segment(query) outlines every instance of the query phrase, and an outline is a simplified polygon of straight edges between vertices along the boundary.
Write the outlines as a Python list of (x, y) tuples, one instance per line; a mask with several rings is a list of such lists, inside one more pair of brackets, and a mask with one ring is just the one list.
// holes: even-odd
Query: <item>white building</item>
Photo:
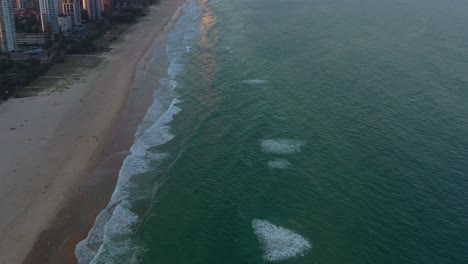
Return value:
[(68, 16), (61, 14), (59, 15), (58, 16), (58, 22), (60, 33), (61, 34), (64, 36), (69, 36), (72, 32), (73, 25), (72, 18), (71, 16)]
[(81, 10), (80, 1), (78, 0), (61, 0), (63, 1), (62, 6), (62, 12), (64, 15), (71, 16), (72, 20), (73, 26), (77, 26), (82, 24), (81, 14)]
[(49, 34), (53, 35), (59, 33), (58, 20), (58, 13), (57, 4), (56, 0), (39, 0), (40, 11), (41, 15), (42, 31)]
[(16, 50), (16, 32), (15, 28), (12, 1), (10, 0), (4, 1), (6, 0), (0, 0), (0, 51), (4, 52), (8, 52)]
[(97, 20), (101, 19), (101, 0), (83, 0), (83, 9), (86, 9), (88, 13), (90, 21), (91, 20)]

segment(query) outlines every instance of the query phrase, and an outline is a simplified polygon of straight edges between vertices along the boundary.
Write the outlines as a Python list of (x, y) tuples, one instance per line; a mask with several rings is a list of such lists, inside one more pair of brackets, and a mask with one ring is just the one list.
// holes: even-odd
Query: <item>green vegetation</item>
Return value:
[(40, 60), (36, 59), (29, 59), (25, 61), (13, 61), (8, 58), (0, 59), (0, 99), (6, 99), (11, 96), (14, 96), (17, 89), (25, 86), (42, 74), (44, 74), (49, 68), (51, 64), (43, 64)]
[[(21, 96), (25, 91), (20, 92), (19, 89), (28, 85), (39, 76), (47, 72), (51, 65), (55, 63), (62, 63), (65, 61), (66, 53), (73, 54), (86, 54), (95, 53), (106, 49), (106, 44), (100, 45), (99, 41), (103, 35), (112, 33), (116, 34), (121, 34), (120, 30), (127, 28), (125, 25), (136, 23), (139, 17), (146, 15), (146, 7), (150, 5), (159, 3), (159, 0), (136, 0), (128, 1), (124, 0), (117, 3), (119, 7), (115, 9), (112, 15), (94, 24), (89, 24), (88, 29), (88, 33), (84, 39), (76, 42), (67, 42), (66, 40), (59, 45), (62, 51), (49, 54), (49, 63), (42, 63), (37, 59), (29, 59), (25, 61), (12, 61), (8, 55), (0, 56), (0, 100), (13, 96)], [(34, 14), (28, 14), (16, 17), (16, 25), (24, 32), (34, 32), (38, 31), (38, 22)], [(51, 36), (47, 36), (48, 40), (45, 47), (52, 47), (52, 40)], [(87, 12), (83, 9), (82, 16), (85, 21), (89, 20)], [(116, 39), (115, 35), (112, 40)]]
[(92, 40), (91, 40), (87, 38), (83, 40), (72, 44), (68, 50), (69, 53), (72, 54), (87, 54), (92, 53), (96, 51), (96, 48)]
[(94, 41), (103, 35), (112, 28), (112, 24), (107, 21), (103, 20), (94, 24), (94, 28), (90, 31), (86, 38), (80, 41), (71, 44), (68, 48), (67, 52), (70, 54), (89, 54), (98, 51)]
[(111, 16), (111, 23), (117, 24), (120, 23), (135, 23), (137, 22), (137, 18), (140, 17), (144, 16), (146, 13), (146, 9), (142, 7), (127, 7), (125, 8), (120, 8), (117, 13)]
[(15, 21), (15, 27), (17, 31), (17, 32), (32, 33), (39, 33), (40, 31), (40, 22), (32, 11), (26, 11), (26, 13), (24, 14), (19, 15), (15, 15), (14, 19)]

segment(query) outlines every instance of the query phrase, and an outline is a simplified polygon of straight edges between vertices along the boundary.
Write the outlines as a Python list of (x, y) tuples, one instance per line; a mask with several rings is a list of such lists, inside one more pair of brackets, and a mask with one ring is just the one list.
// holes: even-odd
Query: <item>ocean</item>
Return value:
[[(76, 254), (81, 263), (235, 264), (246, 263), (344, 263), (348, 264), (425, 263), (468, 263), (468, 46), (468, 2), (459, 0), (235, 0), (192, 0), (187, 3), (167, 42), (168, 74), (155, 84), (155, 100), (136, 134), (136, 141), (120, 172), (116, 189), (107, 208), (101, 212), (87, 238), (77, 245)], [(151, 70), (159, 61), (150, 61), (146, 77), (151, 79)]]

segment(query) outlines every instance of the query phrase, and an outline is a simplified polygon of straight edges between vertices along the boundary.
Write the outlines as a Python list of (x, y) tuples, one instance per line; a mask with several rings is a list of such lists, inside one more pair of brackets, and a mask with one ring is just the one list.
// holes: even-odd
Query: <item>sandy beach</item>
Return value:
[(0, 181), (0, 264), (29, 263), (76, 263), (73, 253), (75, 243), (84, 238), (96, 215), (106, 204), (114, 188), (119, 167), (134, 139), (134, 133), (152, 99), (154, 88), (140, 87), (148, 61), (153, 54), (153, 50), (163, 47), (170, 27), (178, 16), (184, 0), (162, 0), (160, 4), (150, 8), (149, 15), (133, 26), (113, 48), (113, 52), (105, 55), (104, 60), (99, 66), (88, 71), (82, 77), (83, 81), (72, 84), (69, 89), (40, 96), (18, 99), (12, 99), (0, 104)]

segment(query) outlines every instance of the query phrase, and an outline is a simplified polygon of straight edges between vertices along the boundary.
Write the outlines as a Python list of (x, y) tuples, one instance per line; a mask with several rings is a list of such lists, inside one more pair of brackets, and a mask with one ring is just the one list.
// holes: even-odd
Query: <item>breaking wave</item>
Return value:
[(263, 258), (267, 261), (271, 261), (273, 262), (280, 261), (295, 257), (304, 255), (312, 246), (309, 241), (300, 235), (290, 230), (273, 224), (265, 220), (260, 220), (256, 219), (252, 221), (252, 226), (256, 235), (257, 236), (263, 251)]
[(279, 169), (285, 169), (291, 166), (291, 163), (288, 161), (284, 159), (277, 159), (270, 161), (267, 163), (269, 167)]
[(174, 97), (175, 89), (179, 86), (176, 77), (183, 72), (184, 68), (182, 57), (187, 51), (187, 46), (197, 34), (197, 30), (193, 25), (193, 18), (196, 13), (198, 6), (194, 1), (184, 6), (183, 13), (179, 18), (167, 42), (166, 51), (170, 64), (167, 70), (167, 76), (159, 81), (162, 87), (146, 114), (143, 121), (139, 126), (135, 135), (136, 141), (130, 150), (131, 154), (126, 157), (120, 170), (117, 184), (108, 206), (100, 212), (86, 238), (77, 244), (75, 252), (79, 264), (96, 263), (139, 263), (139, 258), (145, 251), (145, 247), (133, 238), (141, 221), (140, 217), (133, 208), (132, 203), (147, 194), (148, 188), (152, 190), (158, 189), (158, 185), (144, 186), (135, 182), (137, 178), (154, 177), (145, 174), (149, 169), (149, 164), (166, 159), (170, 155), (153, 149), (172, 140), (175, 136), (170, 133), (171, 128), (169, 124), (182, 109), (178, 105), (181, 101)]
[(267, 140), (263, 140), (261, 141), (261, 145), (264, 151), (264, 152), (278, 154), (287, 154), (296, 153), (301, 151), (301, 147), (305, 144), (302, 142), (297, 140), (287, 139), (269, 139)]
[(251, 79), (249, 80), (244, 80), (243, 82), (250, 85), (258, 85), (268, 83), (268, 81), (266, 80), (255, 79)]
[(130, 236), (136, 231), (135, 228), (139, 221), (138, 215), (132, 211), (131, 201), (136, 199), (140, 192), (140, 186), (132, 182), (132, 178), (148, 171), (148, 166), (150, 162), (161, 160), (169, 156), (167, 153), (163, 153), (150, 150), (150, 148), (161, 145), (175, 138), (170, 132), (169, 124), (180, 110), (182, 109), (175, 105), (181, 101), (175, 98), (167, 111), (137, 140), (130, 150), (131, 154), (126, 158), (120, 171), (116, 188), (107, 207), (100, 213), (96, 219), (93, 227), (89, 232), (87, 238), (80, 242), (77, 246), (75, 252), (80, 264), (89, 263), (93, 263), (104, 260), (109, 263), (113, 263), (117, 260), (128, 260), (129, 264), (132, 259), (136, 260), (138, 256), (144, 251), (144, 248), (133, 240)]

